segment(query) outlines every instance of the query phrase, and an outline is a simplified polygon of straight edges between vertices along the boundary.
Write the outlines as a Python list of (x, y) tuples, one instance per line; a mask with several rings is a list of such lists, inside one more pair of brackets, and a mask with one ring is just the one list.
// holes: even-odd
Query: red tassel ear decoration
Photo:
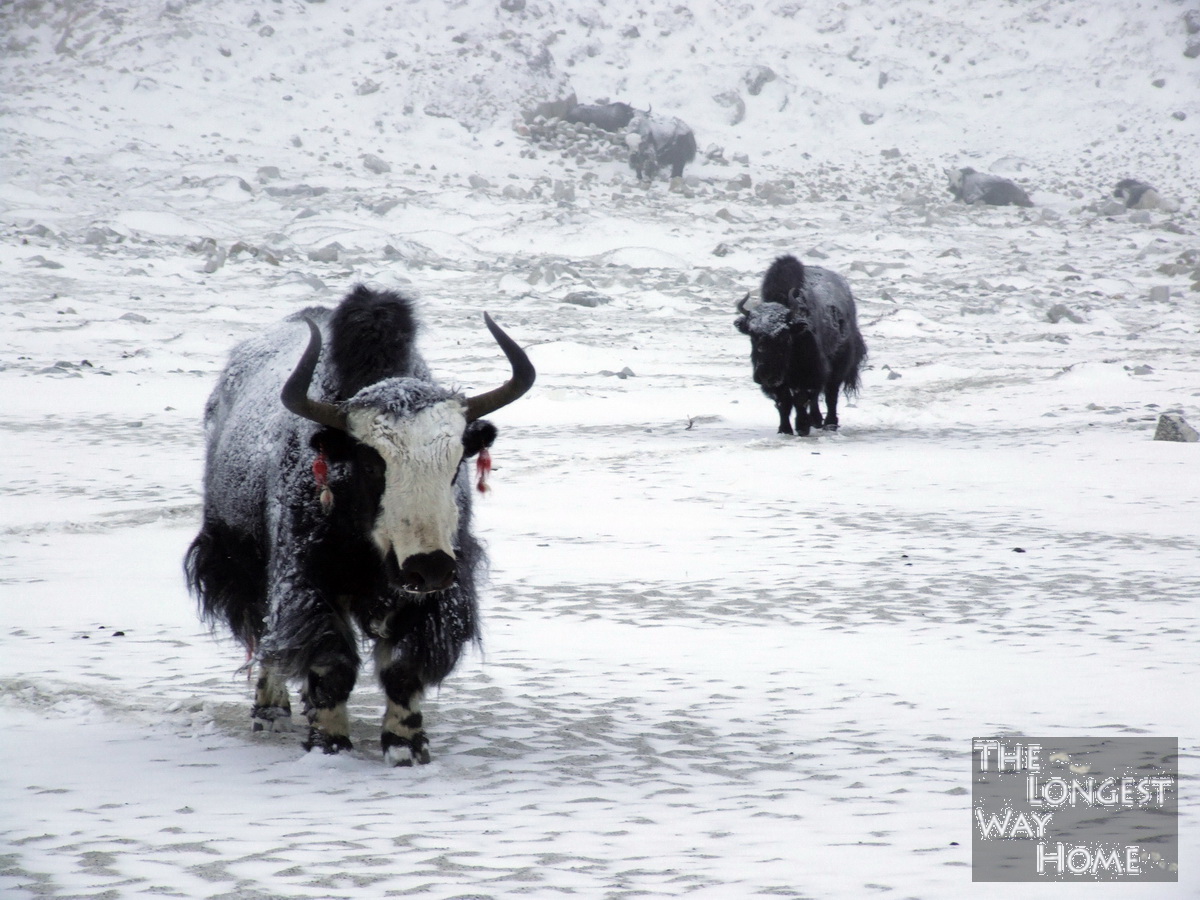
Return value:
[(334, 500), (332, 491), (328, 485), (328, 461), (323, 451), (319, 451), (312, 465), (312, 470), (315, 482), (318, 489), (319, 501), (323, 511), (328, 514), (333, 506)]
[(477, 490), (481, 493), (487, 493), (490, 489), (487, 479), (492, 469), (492, 460), (488, 449), (484, 448), (477, 454), (476, 469), (476, 474), (477, 478), (476, 483)]

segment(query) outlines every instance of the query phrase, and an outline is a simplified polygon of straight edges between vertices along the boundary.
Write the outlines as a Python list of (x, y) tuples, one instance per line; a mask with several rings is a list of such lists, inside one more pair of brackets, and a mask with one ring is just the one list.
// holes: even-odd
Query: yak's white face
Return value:
[(462, 402), (453, 399), (436, 403), (410, 416), (399, 417), (374, 409), (360, 409), (349, 412), (348, 424), (351, 435), (380, 454), (385, 464), (385, 485), (372, 537), (384, 556), (391, 550), (402, 570), (410, 558), (441, 552), (454, 559), (454, 538), (458, 528), (459, 516), (453, 481), (463, 455), (462, 436), (466, 427), (466, 409)]

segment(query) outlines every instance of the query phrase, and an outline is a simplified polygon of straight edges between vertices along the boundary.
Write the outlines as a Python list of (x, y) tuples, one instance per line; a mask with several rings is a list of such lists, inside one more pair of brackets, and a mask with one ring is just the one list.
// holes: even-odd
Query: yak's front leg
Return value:
[[(430, 763), (429, 742), (424, 730), (421, 706), (424, 692), (422, 682), (403, 661), (380, 667), (379, 677), (387, 699), (381, 735), (381, 745), (385, 762), (394, 766), (407, 766)], [(391, 648), (381, 644), (377, 649), (377, 658), (381, 661), (391, 656)]]
[(259, 672), (255, 687), (254, 704), (251, 711), (252, 727), (253, 732), (267, 731), (272, 732), (290, 731), (292, 714), (287, 683), (271, 666), (264, 664), (259, 667)]
[(309, 672), (306, 686), (303, 692), (304, 711), (309, 723), (309, 734), (303, 745), (306, 751), (318, 747), (328, 754), (335, 754), (343, 750), (353, 749), (349, 734), (349, 719), (346, 704), (355, 683), (357, 665), (351, 666), (344, 660), (327, 665), (315, 665)]
[[(811, 408), (815, 406), (815, 400), (811, 400), (812, 394), (805, 390), (797, 390), (792, 398), (792, 404), (795, 410), (795, 433), (801, 436), (806, 436), (810, 434), (812, 422), (811, 417)], [(819, 417), (819, 408), (816, 413)]]
[(794, 434), (790, 420), (793, 406), (792, 399), (789, 391), (781, 386), (772, 396), (775, 405), (780, 417), (780, 422), (777, 433), (789, 435)]
[[(807, 410), (808, 424), (813, 428), (822, 428), (827, 420), (822, 417), (819, 404), (819, 391), (815, 390), (809, 392), (807, 400)], [(798, 410), (797, 416), (804, 414)]]

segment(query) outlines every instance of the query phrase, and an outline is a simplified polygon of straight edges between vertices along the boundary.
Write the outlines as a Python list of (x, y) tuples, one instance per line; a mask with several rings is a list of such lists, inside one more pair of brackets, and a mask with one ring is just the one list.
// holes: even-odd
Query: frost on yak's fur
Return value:
[(661, 168), (669, 166), (671, 179), (681, 177), (685, 166), (695, 159), (697, 147), (693, 131), (686, 123), (675, 117), (661, 116), (639, 111), (629, 124), (626, 136), (626, 143), (630, 150), (630, 163), (639, 180), (653, 181)]
[[(468, 399), (435, 383), (414, 345), (417, 328), (411, 302), (401, 295), (358, 287), (334, 310), (312, 307), (236, 347), (206, 406), (207, 448), (203, 526), (185, 558), (188, 578), (207, 622), (228, 627), (261, 667), (254, 709), (255, 726), (274, 727), (290, 717), (286, 680), (300, 680), (310, 727), (308, 744), (332, 752), (349, 746), (345, 705), (360, 668), (359, 641), (374, 639), (376, 666), (390, 703), (382, 742), (390, 763), (429, 759), (418, 710), (423, 687), (440, 682), (455, 666), (465, 645), (478, 638), (476, 581), (485, 557), (471, 530), (471, 480), (463, 470), (469, 458), (492, 444), (496, 428), (477, 416), (498, 408), (494, 396)], [(288, 407), (281, 395), (305, 366), (301, 354), (315, 366), (299, 393), (323, 405), (315, 420)], [(532, 367), (507, 336), (503, 336), (528, 368), (514, 398), (532, 383)], [(516, 383), (518, 362), (504, 342), (500, 342), (513, 365)]]
[[(790, 255), (776, 259), (763, 278), (760, 304), (748, 306), (749, 295), (739, 302), (735, 327), (751, 338), (751, 361), (754, 381), (775, 404), (780, 416), (779, 433), (807, 435), (812, 427), (836, 430), (839, 426), (837, 407), (839, 390), (850, 396), (859, 390), (859, 369), (866, 355), (866, 347), (857, 325), (856, 306), (848, 284), (842, 276), (820, 267), (805, 266)], [(827, 412), (821, 415), (818, 398), (824, 392)], [(790, 420), (795, 409), (795, 431)]]
[(969, 167), (955, 170), (951, 169), (944, 170), (948, 180), (948, 190), (957, 199), (968, 204), (982, 203), (986, 205), (1030, 207), (1034, 205), (1025, 191), (1009, 179), (998, 176), (980, 173)]

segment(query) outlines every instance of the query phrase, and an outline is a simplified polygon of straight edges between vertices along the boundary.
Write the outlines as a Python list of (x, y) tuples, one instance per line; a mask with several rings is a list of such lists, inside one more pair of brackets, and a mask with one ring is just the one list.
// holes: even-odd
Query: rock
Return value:
[(1154, 437), (1154, 441), (1196, 442), (1200, 442), (1200, 433), (1186, 422), (1182, 415), (1165, 413), (1160, 415)]
[(403, 201), (397, 198), (387, 198), (369, 207), (370, 210), (377, 215), (383, 216), (392, 210), (401, 205)]
[(1134, 210), (1129, 213), (1129, 222), (1136, 224), (1150, 224), (1153, 219), (1149, 210)]
[(865, 112), (861, 112), (859, 116), (861, 122), (866, 125), (871, 125), (878, 121), (882, 117), (881, 114), (873, 114)]
[(764, 65), (755, 65), (743, 75), (743, 82), (746, 86), (748, 93), (752, 96), (758, 96), (765, 85), (777, 79), (776, 73), (770, 68)]
[(1188, 11), (1183, 15), (1186, 30), (1189, 35), (1193, 35), (1200, 34), (1200, 9), (1193, 9)]
[(1169, 286), (1161, 285), (1156, 285), (1150, 289), (1150, 301), (1154, 303), (1163, 303), (1169, 301), (1171, 294)]
[(1099, 214), (1106, 217), (1119, 215), (1126, 211), (1125, 204), (1116, 199), (1107, 199), (1099, 208)]
[(356, 86), (355, 91), (357, 95), (363, 96), (375, 93), (381, 89), (381, 84), (368, 78)]
[(881, 156), (886, 159), (899, 159), (901, 156), (901, 151), (897, 148), (892, 148), (890, 149), (885, 149), (881, 151)]
[(612, 298), (594, 291), (580, 291), (570, 293), (564, 297), (562, 302), (578, 306), (590, 308), (595, 308), (612, 302)]
[(714, 256), (725, 257), (731, 252), (730, 246), (726, 243), (722, 242), (717, 245), (712, 252)]
[(217, 271), (224, 266), (227, 258), (227, 253), (223, 248), (217, 247), (207, 258), (202, 270), (206, 274), (211, 274)]
[(366, 169), (374, 174), (385, 174), (391, 172), (391, 166), (379, 157), (373, 154), (363, 154), (361, 158)]
[(1188, 40), (1184, 53), (1185, 58), (1194, 59), (1200, 56), (1200, 38), (1193, 37)]
[(513, 13), (522, 12), (526, 6), (526, 0), (501, 0), (499, 7), (507, 12)]
[(337, 262), (344, 247), (335, 241), (322, 248), (312, 250), (307, 254), (309, 261), (320, 262)]
[(555, 180), (553, 186), (553, 199), (558, 202), (573, 202), (576, 198), (575, 191), (575, 187), (573, 183), (566, 182), (559, 180)]
[(485, 189), (491, 187), (490, 182), (485, 178), (481, 176), (473, 174), (468, 179), (468, 183), (472, 189)]
[(139, 324), (146, 324), (150, 323), (150, 319), (140, 314), (132, 312), (123, 314), (119, 319)]
[(1064, 304), (1060, 303), (1051, 307), (1047, 312), (1047, 319), (1052, 323), (1056, 324), (1065, 319), (1073, 323), (1080, 324), (1085, 321), (1083, 317), (1076, 313)]
[(261, 184), (270, 181), (281, 179), (281, 172), (279, 168), (275, 166), (263, 166), (258, 168), (257, 173), (257, 179)]
[(713, 100), (717, 105), (729, 110), (727, 121), (729, 125), (737, 125), (744, 119), (746, 110), (745, 103), (738, 91), (730, 90), (713, 96)]
[(752, 185), (752, 180), (748, 173), (743, 173), (737, 177), (728, 181), (726, 186), (728, 190), (737, 190), (750, 188)]

